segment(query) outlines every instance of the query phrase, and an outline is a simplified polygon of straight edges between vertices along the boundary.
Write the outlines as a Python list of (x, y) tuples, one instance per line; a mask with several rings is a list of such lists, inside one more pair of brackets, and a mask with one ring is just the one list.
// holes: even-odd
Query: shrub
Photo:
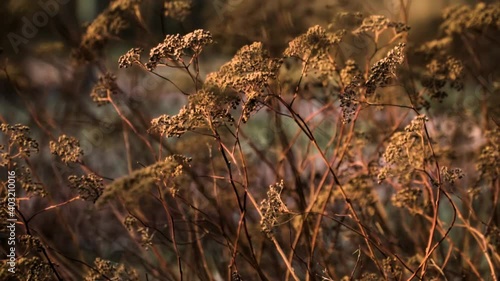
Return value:
[[(100, 75), (84, 102), (64, 100), (64, 114), (45, 112), (24, 96), (28, 88), (5, 67), (5, 77), (26, 107), (26, 125), (9, 123), (11, 117), (1, 114), (0, 168), (16, 173), (16, 209), (9, 208), (9, 189), (2, 189), (2, 221), (17, 217), (16, 239), (17, 271), (15, 275), (3, 268), (0, 272), (2, 280), (308, 280), (497, 280), (500, 257), (499, 119), (493, 106), (498, 100), (498, 69), (487, 62), (498, 58), (498, 53), (482, 53), (482, 48), (498, 42), (500, 4), (483, 4), (454, 6), (444, 10), (438, 34), (424, 43), (412, 38), (407, 16), (410, 6), (401, 1), (401, 22), (385, 16), (346, 12), (338, 13), (330, 24), (315, 25), (289, 40), (279, 55), (267, 50), (263, 42), (253, 42), (240, 47), (231, 59), (212, 72), (205, 73), (204, 56), (215, 56), (211, 47), (217, 43), (210, 31), (201, 28), (182, 34), (168, 34), (145, 55), (145, 46), (134, 46), (119, 57), (113, 72), (103, 63), (105, 46), (132, 25), (147, 28), (142, 12), (146, 1), (116, 0), (89, 24), (72, 56), (75, 63), (96, 66)], [(128, 89), (125, 76), (155, 77), (179, 94), (180, 109), (164, 108), (161, 99), (175, 100), (170, 95), (161, 95), (148, 84)], [(187, 20), (196, 1), (161, 1), (166, 16), (178, 21)], [(102, 122), (90, 128), (67, 118), (70, 112)], [(2, 187), (10, 182), (2, 176)]]

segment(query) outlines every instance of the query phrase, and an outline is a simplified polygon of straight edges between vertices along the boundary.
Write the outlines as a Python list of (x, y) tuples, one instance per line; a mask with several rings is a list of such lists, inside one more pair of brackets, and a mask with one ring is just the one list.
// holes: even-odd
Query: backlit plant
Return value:
[[(414, 40), (408, 21), (409, 1), (401, 1), (401, 17), (345, 12), (330, 16), (332, 22), (314, 25), (271, 49), (263, 42), (245, 42), (217, 67), (204, 67), (217, 45), (216, 34), (200, 27), (181, 33), (167, 33), (154, 43), (146, 38), (122, 49), (112, 70), (103, 61), (109, 43), (133, 26), (148, 31), (147, 1), (115, 0), (86, 28), (71, 56), (77, 65), (91, 64), (94, 80), (82, 102), (53, 117), (39, 106), (37, 111), (16, 84), (18, 80), (6, 75), (28, 110), (25, 124), (8, 124), (9, 118), (1, 113), (0, 168), (17, 172), (17, 229), (23, 243), (19, 243), (16, 280), (459, 280), (497, 280), (500, 271), (499, 158), (500, 129), (493, 104), (498, 103), (498, 71), (492, 63), (495, 53), (481, 51), (487, 44), (496, 44), (500, 25), (500, 4), (483, 4), (448, 7), (443, 13), (437, 34), (428, 41)], [(165, 1), (157, 3), (162, 15), (178, 23), (188, 19), (196, 1)], [(93, 124), (107, 113), (117, 130), (112, 132), (97, 124), (89, 134), (86, 123)], [(133, 88), (127, 75), (153, 81)], [(8, 272), (1, 269), (0, 279), (11, 280)], [(6, 206), (7, 191), (2, 188), (2, 207)], [(2, 208), (2, 220), (7, 220), (8, 210)], [(46, 227), (57, 222), (58, 232)], [(66, 118), (74, 110), (78, 120)], [(164, 106), (175, 102), (175, 109)]]

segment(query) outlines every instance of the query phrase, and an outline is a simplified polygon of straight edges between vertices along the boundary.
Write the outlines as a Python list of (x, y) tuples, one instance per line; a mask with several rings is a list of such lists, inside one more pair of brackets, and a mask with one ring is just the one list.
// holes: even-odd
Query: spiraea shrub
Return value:
[[(7, 258), (0, 270), (0, 280), (443, 280), (497, 280), (500, 276), (500, 134), (498, 62), (500, 5), (493, 1), (449, 6), (434, 16), (423, 17), (412, 26), (413, 1), (387, 2), (379, 15), (359, 1), (331, 6), (319, 1), (299, 4), (295, 1), (278, 1), (283, 5), (263, 4), (262, 15), (275, 16), (276, 29), (291, 32), (279, 35), (267, 20), (242, 17), (259, 6), (258, 1), (218, 1), (214, 4), (222, 29), (210, 18), (205, 26), (192, 27), (210, 6), (196, 1), (167, 1), (115, 0), (82, 29), (79, 40), (53, 66), (62, 68), (60, 84), (42, 86), (21, 73), (24, 66), (4, 60), (2, 82), (14, 98), (0, 106), (0, 166), (2, 186), (7, 186), (6, 171), (16, 171), (16, 274), (10, 272)], [(9, 192), (2, 188), (2, 232), (7, 232)], [(308, 15), (308, 11), (319, 11), (316, 22), (314, 16), (294, 23), (294, 15)], [(225, 38), (221, 34), (239, 26), (238, 37)], [(32, 60), (40, 60), (36, 54), (41, 41), (32, 42)], [(432, 30), (417, 27), (431, 20)], [(247, 38), (241, 20), (248, 20)], [(234, 51), (229, 45), (237, 41), (241, 43)]]

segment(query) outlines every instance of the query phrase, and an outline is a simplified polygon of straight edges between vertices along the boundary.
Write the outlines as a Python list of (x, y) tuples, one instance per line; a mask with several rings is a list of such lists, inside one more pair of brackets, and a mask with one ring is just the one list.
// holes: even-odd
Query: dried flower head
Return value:
[[(5, 147), (3, 144), (0, 148), (0, 151), (3, 151), (6, 147), (10, 148), (8, 152), (3, 152), (1, 155), (4, 160), (0, 161), (3, 167), (11, 160), (15, 158), (29, 157), (31, 152), (39, 152), (39, 146), (37, 142), (33, 139), (29, 137), (30, 131), (29, 127), (21, 124), (11, 125), (4, 123), (0, 124), (0, 125), (0, 131), (4, 133), (8, 138), (8, 143)], [(18, 152), (12, 150), (12, 146), (17, 146)]]
[(450, 169), (448, 167), (444, 166), (442, 167), (441, 168), (441, 175), (444, 181), (451, 183), (449, 184), (454, 184), (456, 180), (461, 179), (465, 176), (465, 175), (462, 170), (463, 169), (458, 168)]
[(404, 208), (408, 210), (412, 213), (422, 213), (424, 205), (422, 194), (422, 189), (410, 187), (406, 187), (399, 191), (391, 197), (392, 204), (396, 207), (400, 208)]
[(132, 48), (124, 55), (120, 56), (118, 63), (120, 68), (126, 68), (131, 67), (134, 63), (139, 64), (141, 64), (140, 59), (142, 51), (143, 53), (143, 48)]
[(284, 214), (289, 213), (288, 209), (284, 203), (281, 198), (281, 193), (284, 187), (283, 180), (274, 185), (270, 185), (267, 194), (267, 198), (262, 201), (260, 205), (260, 209), (262, 216), (260, 224), (261, 228), (261, 231), (265, 233), (267, 237), (271, 238), (273, 235), (273, 228), (279, 223), (278, 218)]
[(20, 172), (17, 178), (21, 185), (21, 188), (27, 192), (29, 194), (34, 196), (38, 195), (39, 196), (44, 197), (48, 194), (47, 193), (42, 183), (36, 182), (33, 181), (32, 176), (32, 172), (30, 168), (22, 166), (20, 170)]
[(461, 34), (469, 30), (482, 32), (487, 29), (498, 30), (500, 27), (500, 4), (498, 3), (487, 4), (480, 2), (473, 8), (466, 5), (459, 5), (447, 8), (443, 14), (444, 21), (441, 26), (441, 28), (447, 35), (457, 34)]
[(377, 274), (373, 273), (363, 273), (360, 278), (359, 281), (378, 281), (387, 280), (383, 278), (378, 276)]
[(268, 85), (268, 80), (276, 78), (277, 72), (281, 64), (280, 60), (271, 58), (261, 42), (255, 42), (250, 45), (243, 46), (230, 61), (221, 67), (218, 72), (212, 73), (207, 76), (206, 83), (211, 86), (215, 86), (223, 90), (229, 87), (237, 92), (244, 93), (249, 90), (262, 91), (264, 87)]
[(51, 153), (59, 157), (63, 162), (67, 164), (72, 162), (76, 163), (80, 163), (80, 157), (83, 156), (83, 152), (80, 146), (79, 140), (73, 137), (68, 136), (64, 135), (60, 135), (56, 143), (55, 141), (50, 141), (50, 149)]
[(409, 125), (406, 126), (404, 132), (397, 132), (391, 137), (388, 145), (383, 155), (385, 162), (385, 166), (381, 168), (378, 177), (380, 183), (389, 176), (397, 177), (404, 184), (409, 184), (416, 169), (422, 169), (429, 159), (431, 154), (427, 145), (426, 146), (427, 141), (423, 134), (423, 127), (426, 120), (425, 115), (419, 115), (414, 118)]
[(318, 25), (317, 25), (310, 28), (306, 33), (299, 36), (289, 42), (288, 48), (284, 52), (284, 57), (293, 57), (298, 58), (303, 62), (304, 71), (306, 74), (310, 71), (314, 71), (314, 74), (318, 76), (317, 78), (326, 86), (329, 82), (329, 78), (335, 73), (335, 65), (330, 53), (332, 49), (336, 48), (343, 38), (345, 31), (343, 30), (336, 32), (330, 32)]
[(433, 58), (439, 58), (446, 57), (450, 47), (453, 40), (451, 37), (444, 37), (439, 39), (429, 41), (423, 44), (415, 49), (415, 53), (419, 55), (423, 55), (425, 61), (428, 61)]
[(359, 68), (359, 67), (355, 61), (351, 59), (348, 59), (345, 64), (345, 66), (340, 72), (340, 78), (343, 85), (348, 85), (352, 83), (353, 82), (357, 82), (359, 81), (362, 74), (360, 69)]
[(178, 192), (179, 184), (183, 174), (183, 168), (189, 166), (190, 158), (179, 155), (175, 155), (169, 156), (163, 161), (161, 161), (141, 169), (133, 171), (130, 175), (117, 179), (107, 186), (97, 204), (103, 204), (119, 195), (122, 196), (126, 203), (137, 202), (138, 199), (149, 192), (151, 185), (157, 183), (161, 183), (171, 190), (170, 191), (173, 197)]
[(90, 95), (93, 101), (99, 106), (104, 105), (110, 102), (111, 96), (117, 94), (119, 90), (118, 86), (116, 82), (117, 77), (113, 74), (108, 72), (103, 76), (99, 77), (98, 81), (92, 90)]
[(193, 4), (191, 0), (166, 0), (164, 3), (164, 15), (172, 18), (179, 21), (184, 21), (189, 14), (191, 13), (191, 9)]
[(79, 47), (74, 51), (73, 56), (78, 62), (88, 62), (93, 61), (99, 57), (99, 53), (103, 48), (108, 40), (115, 37), (129, 25), (130, 18), (138, 17), (140, 14), (138, 6), (143, 0), (114, 0), (109, 5), (92, 23), (88, 25), (86, 31), (83, 36)]
[(154, 234), (150, 234), (151, 230), (150, 228), (143, 225), (138, 225), (139, 221), (134, 217), (131, 215), (127, 215), (124, 220), (124, 224), (128, 231), (135, 235), (137, 234), (139, 236), (139, 240), (142, 247), (147, 251), (153, 244), (153, 238)]
[(389, 85), (392, 78), (396, 76), (395, 72), (397, 66), (403, 63), (404, 59), (404, 53), (405, 43), (399, 43), (382, 59), (378, 61), (375, 65), (371, 67), (369, 76), (365, 84), (366, 88), (366, 95), (369, 96), (373, 94), (378, 87), (383, 87)]
[(347, 124), (351, 122), (354, 115), (359, 104), (358, 98), (359, 94), (358, 88), (356, 84), (352, 83), (346, 86), (343, 91), (340, 95), (340, 105), (342, 112), (342, 123)]
[(28, 251), (37, 252), (41, 251), (40, 250), (43, 246), (41, 241), (38, 237), (30, 235), (24, 234), (25, 235), (21, 235), (19, 240), (26, 249)]
[(83, 176), (79, 177), (75, 175), (72, 175), (67, 178), (69, 182), (71, 187), (77, 189), (81, 199), (95, 203), (102, 194), (104, 189), (103, 184), (103, 179), (94, 174), (90, 174)]
[(295, 57), (300, 58), (305, 61), (310, 58), (317, 57), (321, 57), (329, 51), (336, 44), (340, 43), (343, 33), (334, 33), (328, 32), (322, 27), (317, 25), (308, 29), (306, 33), (301, 35), (294, 39), (290, 42), (288, 48), (284, 52), (285, 57)]
[[(27, 280), (40, 281), (53, 280), (53, 271), (50, 265), (37, 256), (27, 257), (29, 256), (20, 256), (16, 261), (15, 275), (7, 270), (8, 268), (7, 266), (3, 266), (0, 270), (0, 280), (11, 280), (15, 281), (20, 280)], [(20, 278), (17, 276), (23, 276)]]
[(113, 262), (99, 258), (96, 258), (94, 262), (94, 268), (90, 269), (85, 277), (84, 281), (94, 281), (103, 280), (103, 276), (110, 280), (133, 281), (140, 281), (137, 272), (133, 269), (128, 269), (122, 264), (113, 263)]
[(243, 108), (243, 122), (247, 121), (251, 113), (255, 112), (260, 109), (262, 104), (266, 98), (265, 90), (270, 83), (276, 79), (278, 70), (281, 65), (281, 60), (277, 59), (271, 58), (260, 42), (254, 42), (253, 44), (242, 47), (229, 62), (225, 64), (216, 72), (207, 75), (206, 82), (207, 87), (212, 87), (217, 88), (222, 92), (226, 92), (227, 89), (244, 94), (245, 98)]
[(133, 231), (139, 221), (138, 222), (137, 218), (129, 214), (129, 215), (126, 216), (123, 222), (124, 224), (124, 225), (128, 231)]
[[(375, 213), (375, 205), (377, 201), (376, 197), (373, 193), (373, 182), (370, 176), (365, 175), (361, 175), (355, 177), (351, 179), (344, 185), (344, 189), (349, 199), (356, 203), (356, 206), (359, 206), (364, 214), (368, 216), (373, 216)], [(334, 198), (343, 198), (341, 192), (337, 189), (334, 193)]]
[(162, 43), (151, 49), (149, 61), (146, 64), (147, 69), (151, 71), (155, 69), (160, 64), (165, 64), (169, 61), (183, 61), (183, 56), (192, 56), (190, 57), (198, 56), (202, 51), (205, 46), (213, 43), (211, 32), (199, 29), (182, 36), (179, 34), (171, 35), (167, 35)]
[(410, 29), (410, 27), (400, 22), (395, 22), (391, 21), (384, 16), (380, 15), (371, 15), (373, 16), (366, 17), (363, 21), (361, 25), (358, 29), (353, 32), (356, 34), (370, 32), (377, 34), (383, 31), (388, 28), (393, 28), (396, 33), (408, 32)]
[(449, 56), (444, 59), (438, 58), (433, 59), (427, 66), (428, 73), (427, 76), (422, 79), (422, 84), (433, 99), (436, 99), (441, 102), (448, 94), (443, 90), (447, 83), (449, 83), (450, 87), (458, 91), (463, 90), (463, 66), (461, 62), (452, 57)]
[(387, 277), (392, 280), (399, 280), (401, 279), (403, 275), (403, 271), (397, 259), (393, 257), (387, 257), (387, 258), (383, 260), (383, 269)]
[(482, 148), (479, 156), (476, 162), (476, 169), (479, 173), (479, 180), (484, 180), (488, 182), (491, 182), (498, 178), (500, 174), (500, 166), (497, 164), (500, 163), (500, 131), (499, 127), (494, 129), (486, 132), (485, 136), (488, 143)]
[(345, 67), (341, 70), (340, 74), (340, 78), (343, 85), (345, 85), (339, 97), (340, 101), (340, 105), (342, 112), (342, 122), (345, 124), (350, 123), (352, 119), (359, 104), (359, 100), (360, 86), (363, 84), (362, 79), (362, 75), (356, 63), (352, 60), (348, 60)]
[(203, 89), (194, 94), (189, 96), (187, 105), (181, 108), (178, 114), (173, 116), (166, 115), (162, 115), (152, 120), (150, 129), (147, 131), (150, 133), (156, 133), (168, 137), (174, 136), (179, 137), (186, 132), (202, 128), (217, 127), (222, 124), (234, 122), (234, 119), (230, 113), (231, 109), (235, 109), (239, 102), (239, 97), (233, 94), (219, 93)]

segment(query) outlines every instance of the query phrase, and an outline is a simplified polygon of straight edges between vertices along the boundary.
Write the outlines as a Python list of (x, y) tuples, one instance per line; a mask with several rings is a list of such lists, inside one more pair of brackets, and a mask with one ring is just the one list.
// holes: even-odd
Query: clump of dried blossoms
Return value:
[(324, 58), (328, 53), (334, 45), (340, 43), (343, 33), (332, 33), (327, 31), (322, 27), (317, 25), (308, 29), (306, 33), (301, 35), (289, 42), (289, 46), (287, 48), (284, 52), (284, 56), (289, 57), (294, 57), (302, 59), (303, 61), (314, 60), (318, 60)]
[(451, 37), (446, 37), (426, 42), (419, 47), (415, 49), (415, 53), (424, 57), (425, 61), (429, 61), (434, 58), (442, 58), (448, 56), (447, 54), (452, 42), (453, 41)]
[(202, 128), (214, 128), (226, 123), (231, 123), (235, 121), (230, 113), (231, 109), (235, 109), (239, 102), (239, 97), (236, 95), (218, 93), (207, 89), (203, 89), (189, 96), (187, 105), (181, 108), (178, 114), (173, 116), (166, 115), (162, 115), (152, 120), (150, 129), (147, 131), (150, 133), (157, 133), (163, 136), (170, 137), (174, 136), (179, 137), (186, 132)]
[(94, 174), (90, 174), (83, 176), (79, 177), (75, 175), (72, 175), (67, 178), (69, 182), (71, 187), (77, 189), (81, 199), (95, 203), (102, 194), (104, 189), (103, 184), (103, 179)]
[[(148, 70), (152, 71), (160, 64), (168, 65), (168, 62), (184, 62), (183, 56), (190, 56), (192, 59), (200, 54), (205, 46), (213, 43), (211, 32), (199, 29), (182, 36), (179, 34), (171, 35), (167, 35), (162, 43), (159, 44), (150, 50), (150, 56), (149, 60), (145, 65)], [(121, 67), (125, 67), (127, 65), (120, 65)], [(130, 55), (128, 52), (125, 56)], [(184, 64), (189, 65), (189, 62)]]
[[(0, 126), (0, 131), (8, 136), (8, 145), (0, 145), (0, 155), (2, 158), (0, 161), (0, 166), (5, 166), (12, 160), (16, 158), (29, 157), (32, 152), (39, 152), (39, 146), (37, 142), (29, 136), (30, 131), (29, 127), (20, 124), (12, 125), (2, 123)], [(12, 149), (17, 145), (17, 152)], [(4, 150), (8, 148), (7, 152)]]
[(340, 100), (340, 105), (342, 112), (342, 123), (346, 124), (351, 122), (354, 115), (359, 104), (358, 84), (350, 83), (344, 88), (343, 93), (341, 93), (339, 98)]
[(482, 32), (487, 29), (494, 29), (498, 30), (500, 27), (500, 3), (487, 4), (480, 2), (473, 8), (466, 5), (458, 5), (446, 9), (443, 15), (444, 21), (441, 26), (441, 28), (447, 35), (461, 34), (468, 30)]
[(191, 9), (193, 4), (191, 0), (166, 0), (164, 3), (164, 15), (172, 18), (179, 21), (184, 21), (187, 16), (191, 13)]
[(20, 169), (18, 177), (17, 177), (21, 185), (21, 188), (31, 195), (38, 195), (42, 197), (46, 196), (47, 194), (46, 190), (44, 188), (43, 184), (42, 184), (38, 182), (34, 182), (32, 177), (32, 173), (31, 169), (27, 167), (21, 166)]
[(396, 78), (395, 71), (397, 66), (403, 63), (404, 59), (404, 53), (405, 43), (399, 43), (390, 51), (388, 53), (383, 59), (379, 60), (376, 64), (372, 66), (370, 70), (370, 74), (365, 84), (367, 97), (373, 94), (378, 87), (384, 87), (390, 84), (390, 82), (395, 76)]
[(352, 119), (357, 108), (359, 104), (359, 100), (360, 86), (362, 85), (363, 81), (361, 72), (358, 66), (354, 60), (347, 60), (345, 67), (341, 70), (340, 75), (341, 82), (344, 87), (339, 97), (340, 101), (340, 106), (342, 110), (342, 120), (344, 124), (349, 123)]
[(404, 24), (405, 23), (391, 21), (384, 16), (380, 15), (373, 15), (363, 19), (362, 23), (357, 30), (354, 31), (355, 34), (359, 34), (368, 32), (372, 32), (376, 34), (376, 36), (386, 29), (393, 28), (396, 33), (401, 33), (410, 31), (410, 27)]
[(457, 168), (449, 169), (448, 167), (444, 166), (443, 165), (440, 172), (443, 180), (450, 183), (450, 184), (454, 184), (456, 180), (462, 179), (465, 175), (462, 170), (463, 169)]
[(261, 108), (258, 106), (263, 103), (266, 98), (265, 89), (268, 87), (272, 80), (276, 79), (278, 69), (281, 65), (281, 60), (277, 59), (271, 58), (260, 42), (254, 42), (253, 44), (242, 47), (229, 62), (223, 65), (217, 72), (211, 73), (206, 77), (206, 82), (207, 87), (212, 87), (217, 88), (222, 92), (229, 90), (246, 95), (243, 107), (243, 121), (246, 122), (251, 114)]
[(150, 234), (150, 230), (148, 227), (142, 226), (138, 226), (138, 222), (139, 222), (136, 218), (130, 215), (127, 215), (124, 221), (124, 224), (128, 231), (132, 233), (136, 232), (136, 233), (140, 235), (140, 242), (142, 247), (146, 250), (148, 250), (153, 244), (152, 242), (154, 234)]
[(487, 141), (486, 145), (483, 147), (477, 160), (476, 161), (476, 169), (479, 173), (478, 182), (481, 181), (491, 182), (498, 178), (500, 174), (500, 166), (497, 164), (500, 163), (500, 131), (499, 127), (494, 129), (486, 132), (485, 136)]
[[(8, 267), (3, 265), (0, 271), (0, 280), (31, 280), (38, 281), (49, 280), (53, 280), (53, 272), (49, 264), (40, 258), (36, 256), (29, 257), (25, 256), (20, 256), (16, 261), (16, 271), (15, 275), (8, 271)], [(22, 276), (23, 279), (20, 279), (12, 276)]]
[(25, 234), (27, 235), (21, 235), (20, 240), (21, 241), (23, 246), (25, 246), (27, 251), (38, 252), (43, 246), (41, 241), (38, 237)]
[(136, 203), (138, 198), (149, 192), (150, 186), (156, 183), (162, 183), (169, 188), (170, 192), (174, 197), (179, 190), (179, 182), (183, 173), (183, 168), (189, 166), (190, 158), (179, 155), (175, 155), (169, 156), (163, 161), (161, 161), (141, 169), (133, 171), (130, 175), (117, 179), (110, 184), (104, 191), (97, 204), (103, 204), (119, 195), (124, 199), (126, 203)]
[(109, 5), (92, 23), (88, 25), (86, 31), (83, 36), (79, 47), (74, 51), (73, 56), (78, 62), (86, 62), (93, 61), (99, 57), (99, 53), (103, 48), (108, 40), (115, 37), (128, 26), (131, 18), (136, 18), (140, 16), (139, 7), (143, 0), (114, 0)]
[(260, 223), (261, 231), (265, 233), (267, 237), (271, 238), (273, 235), (273, 228), (279, 223), (278, 218), (284, 214), (289, 213), (289, 211), (285, 204), (281, 198), (281, 193), (284, 187), (283, 180), (274, 185), (270, 185), (269, 189), (267, 192), (267, 198), (262, 201), (260, 205), (260, 209), (262, 216)]
[(402, 208), (406, 209), (412, 213), (416, 213), (421, 214), (424, 209), (424, 203), (422, 193), (422, 189), (414, 187), (405, 187), (397, 192), (391, 199), (392, 203), (395, 207)]
[(292, 57), (300, 59), (303, 63), (303, 71), (306, 75), (311, 70), (313, 70), (319, 80), (326, 86), (335, 71), (335, 65), (330, 53), (335, 46), (336, 48), (341, 41), (345, 33), (343, 30), (336, 32), (331, 32), (318, 25), (312, 27), (305, 33), (292, 40), (287, 48), (284, 52), (284, 57)]
[(383, 269), (387, 277), (391, 280), (398, 280), (402, 279), (403, 275), (403, 270), (399, 264), (399, 261), (395, 258), (387, 257), (387, 258), (383, 260)]
[(362, 76), (361, 69), (360, 71), (359, 67), (355, 61), (351, 59), (348, 59), (345, 63), (345, 64), (344, 68), (340, 71), (340, 78), (342, 85), (348, 85), (354, 82), (355, 83), (359, 81), (361, 76)]
[(422, 84), (430, 95), (431, 98), (436, 99), (441, 102), (448, 94), (443, 90), (447, 83), (449, 83), (450, 87), (458, 91), (463, 90), (463, 70), (464, 68), (461, 62), (450, 56), (445, 57), (447, 58), (438, 57), (431, 60), (427, 65), (428, 75), (422, 79)]
[(94, 262), (94, 268), (90, 269), (85, 277), (84, 281), (94, 281), (103, 280), (103, 276), (110, 280), (136, 281), (140, 281), (137, 272), (133, 269), (128, 269), (122, 264), (117, 264), (107, 260), (104, 260), (100, 258), (96, 258)]
[(140, 57), (141, 59), (141, 53), (143, 52), (143, 48), (132, 48), (124, 55), (120, 56), (118, 63), (120, 68), (126, 68), (130, 67), (134, 64), (141, 64)]
[(103, 76), (99, 77), (98, 81), (95, 86), (94, 86), (90, 95), (93, 101), (99, 106), (104, 105), (110, 102), (111, 96), (117, 94), (119, 90), (118, 86), (116, 82), (117, 77), (113, 74), (108, 72)]
[[(344, 190), (347, 195), (362, 211), (362, 212), (368, 216), (373, 216), (375, 212), (375, 206), (377, 199), (372, 192), (373, 192), (373, 182), (370, 176), (365, 175), (361, 175), (353, 178), (347, 182), (344, 186)], [(343, 198), (340, 190), (336, 189), (334, 193), (334, 198)]]
[[(453, 90), (459, 91), (463, 89), (463, 80), (465, 65), (468, 64), (467, 56), (462, 56), (461, 60), (449, 54), (456, 53), (457, 46), (463, 46), (464, 41), (474, 40), (477, 36), (490, 37), (495, 37), (500, 27), (500, 4), (496, 3), (492, 4), (478, 3), (474, 8), (467, 5), (459, 5), (447, 8), (443, 14), (443, 22), (440, 27), (442, 37), (428, 42), (424, 44), (415, 50), (417, 55), (422, 55), (426, 64), (427, 72), (422, 80), (422, 84), (425, 88), (425, 93), (433, 99), (441, 101), (447, 96), (446, 84)], [(416, 98), (420, 98), (419, 103), (424, 107), (429, 108), (430, 104), (420, 97)]]
[(427, 143), (423, 134), (424, 124), (427, 119), (425, 115), (419, 115), (414, 118), (409, 125), (406, 126), (403, 132), (397, 132), (391, 137), (388, 145), (383, 155), (385, 162), (385, 166), (381, 168), (378, 176), (379, 182), (391, 176), (399, 178), (400, 182), (403, 184), (409, 184), (413, 176), (414, 172), (418, 169), (422, 170), (431, 156)]
[[(381, 277), (374, 273), (363, 273), (360, 279), (357, 280), (362, 281), (381, 281), (386, 280), (382, 277)], [(349, 280), (351, 279), (350, 277)]]
[(56, 143), (55, 141), (50, 141), (50, 149), (51, 153), (59, 157), (61, 161), (67, 164), (72, 163), (77, 163), (81, 162), (80, 157), (83, 156), (83, 152), (80, 146), (79, 140), (73, 137), (68, 136), (64, 135), (60, 135)]
[(354, 115), (359, 104), (361, 92), (362, 92), (364, 88), (365, 97), (371, 97), (377, 88), (388, 86), (393, 78), (396, 77), (396, 67), (404, 62), (404, 43), (399, 43), (382, 59), (380, 60), (371, 67), (367, 81), (364, 81), (362, 74), (354, 60), (347, 60), (345, 66), (340, 72), (340, 84), (344, 86), (339, 97), (342, 113), (342, 121), (345, 123), (349, 123)]

